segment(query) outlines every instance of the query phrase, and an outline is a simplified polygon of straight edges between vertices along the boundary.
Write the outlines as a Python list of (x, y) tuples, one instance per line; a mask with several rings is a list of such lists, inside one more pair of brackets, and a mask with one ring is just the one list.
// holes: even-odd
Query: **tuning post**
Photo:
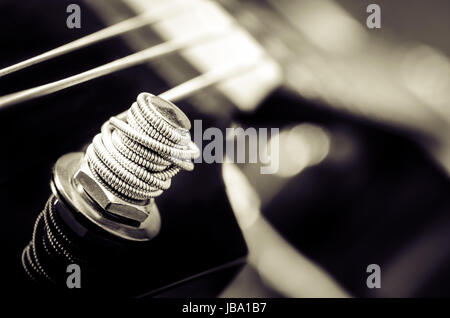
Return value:
[(57, 281), (50, 269), (55, 262), (71, 262), (76, 259), (87, 261), (73, 241), (82, 241), (87, 228), (93, 224), (101, 232), (106, 232), (123, 241), (149, 241), (160, 232), (161, 221), (159, 211), (154, 199), (170, 187), (172, 178), (181, 170), (191, 171), (194, 167), (193, 161), (199, 154), (199, 148), (192, 142), (189, 130), (191, 126), (189, 119), (179, 108), (169, 101), (148, 93), (141, 93), (127, 112), (111, 118), (103, 125), (101, 133), (95, 136), (85, 153), (72, 153), (62, 156), (55, 164), (51, 185), (53, 194), (42, 213), (37, 218), (32, 240), (25, 249), (22, 257), (23, 265), (28, 274), (34, 278), (40, 277), (48, 281)]

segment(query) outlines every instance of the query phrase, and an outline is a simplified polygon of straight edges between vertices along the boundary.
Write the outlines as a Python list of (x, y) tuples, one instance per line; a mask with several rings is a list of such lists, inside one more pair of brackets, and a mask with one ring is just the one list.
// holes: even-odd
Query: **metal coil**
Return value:
[(141, 93), (126, 114), (113, 117), (102, 126), (101, 134), (96, 135), (86, 151), (86, 158), (92, 173), (98, 182), (120, 198), (130, 202), (147, 200), (158, 196), (171, 185), (171, 178), (181, 170), (193, 170), (194, 165), (192, 161), (199, 153), (199, 149), (191, 140), (189, 128), (170, 120), (170, 110), (176, 108), (176, 112), (181, 112), (176, 106), (167, 101), (147, 93)]
[(54, 283), (60, 280), (60, 276), (63, 271), (53, 270), (56, 268), (66, 268), (59, 264), (79, 263), (84, 263), (83, 257), (81, 256), (75, 243), (61, 221), (59, 217), (55, 212), (55, 203), (57, 199), (52, 195), (47, 202), (44, 209), (37, 218), (35, 223), (31, 242), (26, 246), (22, 253), (22, 265), (28, 275), (35, 281), (46, 281)]

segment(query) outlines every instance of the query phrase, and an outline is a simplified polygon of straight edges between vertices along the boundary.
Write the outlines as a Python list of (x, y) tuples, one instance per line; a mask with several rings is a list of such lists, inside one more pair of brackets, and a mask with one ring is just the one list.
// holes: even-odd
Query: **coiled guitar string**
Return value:
[[(162, 114), (158, 110), (152, 103), (150, 98), (154, 97), (153, 101), (170, 104), (161, 99), (147, 93), (141, 93), (126, 114), (113, 117), (103, 125), (101, 133), (96, 135), (86, 151), (85, 157), (94, 176), (101, 184), (116, 195), (125, 200), (133, 202), (145, 200), (158, 196), (171, 185), (171, 178), (181, 170), (191, 170), (195, 167), (192, 161), (199, 153), (198, 147), (192, 142), (188, 129), (174, 124)], [(87, 255), (81, 252), (79, 239), (75, 235), (71, 235), (58, 214), (55, 210), (56, 198), (53, 194), (49, 199), (44, 209), (39, 215), (34, 226), (32, 239), (22, 252), (22, 264), (26, 272), (33, 280), (57, 283), (63, 278), (58, 270), (71, 263), (86, 264), (88, 259)]]
[(25, 248), (22, 253), (22, 265), (28, 275), (35, 281), (46, 281), (54, 283), (60, 279), (52, 267), (58, 266), (62, 263), (66, 264), (73, 263), (81, 264), (84, 263), (84, 257), (80, 256), (80, 251), (75, 247), (75, 243), (62, 223), (59, 217), (55, 212), (55, 206), (56, 198), (53, 194), (47, 202), (43, 211), (41, 212), (36, 220), (31, 241)]
[(199, 153), (198, 147), (192, 142), (189, 131), (183, 127), (177, 127), (169, 122), (157, 109), (151, 102), (152, 95), (147, 93), (141, 93), (124, 116), (111, 117), (102, 127), (101, 133), (95, 136), (88, 148), (85, 156), (90, 169), (96, 180), (115, 195), (126, 201), (133, 203), (144, 201), (158, 196), (171, 185), (171, 178), (181, 170), (192, 171), (194, 166), (192, 161)]

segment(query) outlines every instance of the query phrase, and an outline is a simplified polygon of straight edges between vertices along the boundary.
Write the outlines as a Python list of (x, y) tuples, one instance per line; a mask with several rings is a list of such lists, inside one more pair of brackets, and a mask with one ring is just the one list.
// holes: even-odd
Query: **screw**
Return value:
[(102, 185), (97, 182), (89, 168), (85, 159), (84, 158), (81, 166), (74, 177), (75, 182), (82, 186), (83, 190), (88, 194), (91, 199), (106, 211), (112, 214), (140, 223), (144, 222), (150, 212), (148, 208), (148, 204), (144, 205), (137, 205), (124, 201), (109, 191)]

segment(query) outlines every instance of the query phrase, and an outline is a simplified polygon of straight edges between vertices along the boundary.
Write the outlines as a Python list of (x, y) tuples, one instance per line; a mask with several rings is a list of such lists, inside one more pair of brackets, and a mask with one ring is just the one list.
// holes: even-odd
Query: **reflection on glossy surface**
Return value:
[(347, 293), (319, 266), (300, 253), (285, 240), (264, 218), (260, 216), (258, 196), (246, 178), (235, 164), (223, 164), (222, 171), (227, 193), (239, 224), (243, 231), (249, 250), (249, 262), (258, 272), (264, 283), (286, 296), (291, 297), (348, 297)]
[[(316, 125), (308, 124), (302, 124), (282, 130), (279, 136), (279, 142), (280, 152), (278, 157), (273, 156), (273, 160), (279, 159), (279, 169), (276, 175), (285, 178), (291, 177), (299, 173), (306, 167), (320, 163), (328, 154), (330, 145), (330, 139), (324, 129)], [(270, 150), (270, 143), (268, 147)]]

